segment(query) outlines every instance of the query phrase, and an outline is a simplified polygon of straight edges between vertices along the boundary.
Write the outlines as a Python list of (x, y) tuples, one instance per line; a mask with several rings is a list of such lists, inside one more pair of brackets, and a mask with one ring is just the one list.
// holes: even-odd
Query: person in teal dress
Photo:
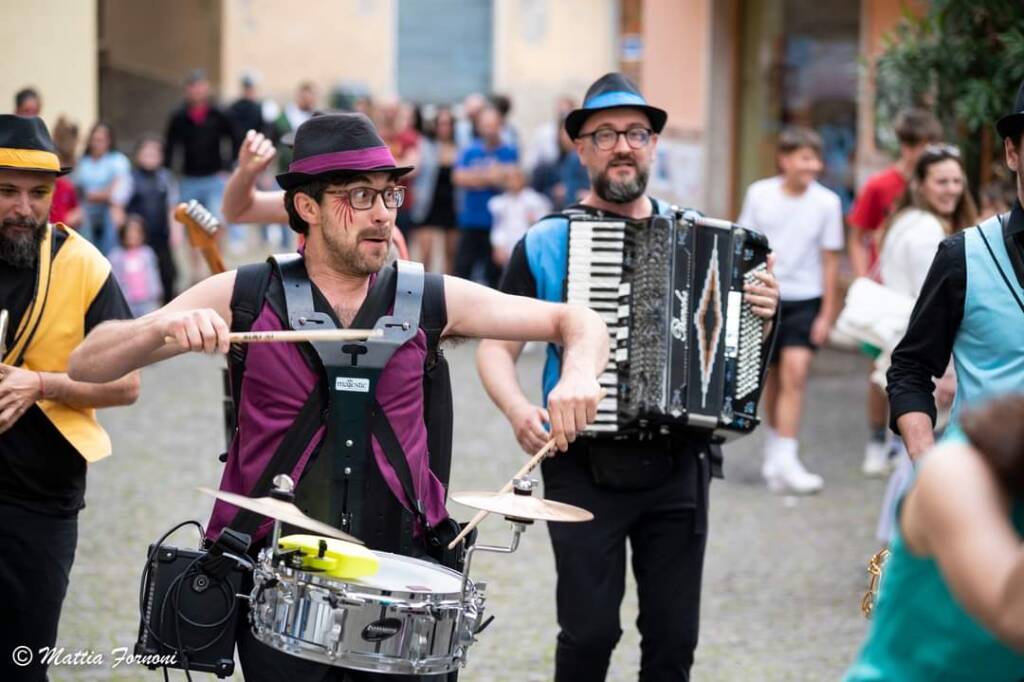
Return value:
[(898, 509), (898, 523), (883, 572), (871, 626), (857, 659), (845, 675), (845, 682), (918, 682), (951, 681), (1018, 682), (1024, 679), (1024, 435), (1024, 395), (1016, 393), (963, 413), (959, 432), (922, 457), (914, 479)]

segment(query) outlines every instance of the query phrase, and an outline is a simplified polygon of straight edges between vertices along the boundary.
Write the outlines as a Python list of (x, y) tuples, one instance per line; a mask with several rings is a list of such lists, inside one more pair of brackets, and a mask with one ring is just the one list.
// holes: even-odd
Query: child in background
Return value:
[(551, 212), (552, 206), (547, 197), (528, 186), (526, 172), (518, 167), (509, 171), (505, 187), (505, 192), (488, 200), (488, 207), (493, 219), (493, 227), (491, 233), (492, 256), (494, 263), (502, 270), (507, 263), (515, 245), (525, 234), (529, 227)]
[(748, 188), (739, 220), (740, 225), (760, 231), (768, 237), (776, 259), (774, 271), (780, 286), (780, 318), (775, 352), (764, 393), (767, 421), (763, 475), (772, 492), (806, 494), (818, 492), (823, 486), (823, 479), (805, 469), (798, 456), (798, 439), (806, 380), (815, 349), (827, 340), (836, 310), (836, 289), (839, 251), (845, 246), (840, 197), (815, 181), (823, 169), (821, 138), (812, 129), (790, 128), (780, 133), (776, 157), (782, 174), (755, 182)]
[(175, 297), (175, 283), (177, 272), (171, 249), (181, 238), (177, 231), (182, 229), (171, 217), (171, 211), (176, 201), (176, 192), (172, 174), (163, 164), (163, 144), (160, 136), (150, 133), (144, 135), (136, 147), (132, 175), (133, 192), (127, 206), (127, 211), (142, 217), (146, 230), (146, 242), (156, 255), (163, 294), (162, 303), (166, 304)]
[(108, 257), (114, 274), (134, 316), (139, 317), (160, 308), (163, 292), (160, 280), (156, 254), (150, 246), (146, 245), (146, 232), (144, 219), (139, 214), (128, 214), (119, 234), (120, 245), (112, 249)]

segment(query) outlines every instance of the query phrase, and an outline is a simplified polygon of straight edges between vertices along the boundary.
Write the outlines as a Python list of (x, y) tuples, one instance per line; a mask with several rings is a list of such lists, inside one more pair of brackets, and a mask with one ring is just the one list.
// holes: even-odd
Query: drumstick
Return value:
[[(556, 439), (552, 438), (546, 442), (544, 446), (502, 487), (498, 494), (511, 492), (515, 480), (530, 473), (541, 461), (553, 447)], [(481, 509), (452, 541), (448, 544), (448, 550), (453, 549), (490, 513)]]
[[(383, 336), (383, 330), (347, 329), (322, 330), (300, 331), (290, 330), (255, 332), (239, 332), (229, 333), (228, 338), (230, 343), (316, 342), (325, 341), (363, 340)], [(164, 336), (165, 343), (177, 343), (177, 339), (172, 336)]]
[(257, 332), (238, 332), (229, 334), (229, 342), (234, 343), (310, 342), (325, 341), (362, 340), (383, 336), (383, 330), (369, 329), (329, 329), (325, 330), (298, 331), (294, 330)]

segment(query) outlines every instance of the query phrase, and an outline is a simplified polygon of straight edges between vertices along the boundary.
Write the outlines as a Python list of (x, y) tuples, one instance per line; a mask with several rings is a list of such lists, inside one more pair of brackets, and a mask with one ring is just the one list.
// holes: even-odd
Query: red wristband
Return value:
[(36, 372), (38, 378), (39, 386), (40, 399), (44, 399), (46, 398), (42, 372)]

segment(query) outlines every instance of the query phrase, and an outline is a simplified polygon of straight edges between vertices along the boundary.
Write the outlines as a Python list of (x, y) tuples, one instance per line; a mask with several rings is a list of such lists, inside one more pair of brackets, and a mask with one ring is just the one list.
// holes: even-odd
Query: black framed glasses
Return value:
[(379, 194), (382, 199), (385, 207), (389, 209), (397, 209), (403, 205), (406, 193), (406, 187), (402, 186), (388, 187), (380, 190), (371, 187), (361, 186), (343, 190), (327, 190), (324, 194), (345, 197), (354, 210), (368, 210), (372, 208)]
[(653, 130), (642, 127), (635, 127), (625, 130), (616, 130), (612, 128), (601, 128), (591, 133), (578, 135), (582, 138), (589, 137), (598, 149), (604, 151), (612, 150), (617, 144), (620, 136), (624, 136), (629, 147), (633, 149), (640, 149), (649, 145)]

